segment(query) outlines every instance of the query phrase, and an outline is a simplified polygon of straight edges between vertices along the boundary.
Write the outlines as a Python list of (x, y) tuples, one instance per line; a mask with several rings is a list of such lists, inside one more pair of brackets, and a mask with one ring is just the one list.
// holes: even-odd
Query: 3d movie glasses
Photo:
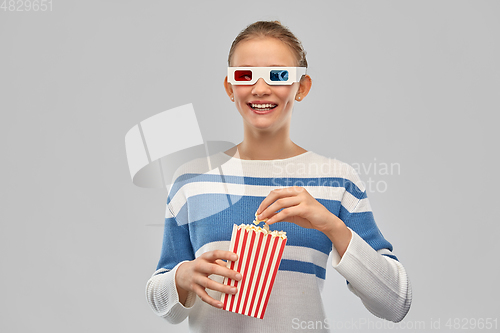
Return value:
[(259, 78), (263, 78), (266, 83), (270, 85), (290, 85), (295, 82), (299, 82), (302, 76), (306, 74), (306, 67), (228, 67), (228, 82), (234, 85), (253, 85), (257, 82)]

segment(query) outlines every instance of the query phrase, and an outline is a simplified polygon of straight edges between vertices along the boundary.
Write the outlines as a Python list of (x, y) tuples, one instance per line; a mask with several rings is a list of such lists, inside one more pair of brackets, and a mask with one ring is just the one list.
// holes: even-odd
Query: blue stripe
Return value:
[(188, 225), (179, 226), (174, 218), (165, 218), (165, 224), (162, 247), (161, 256), (156, 269), (164, 268), (170, 270), (174, 268), (176, 264), (184, 260), (194, 260), (194, 253), (191, 246), (189, 246), (189, 234)]
[(366, 197), (366, 193), (360, 190), (361, 189), (351, 181), (345, 178), (335, 177), (296, 178), (280, 177), (252, 177), (225, 175), (197, 174), (183, 174), (176, 179), (170, 191), (167, 201), (168, 204), (181, 187), (189, 183), (202, 182), (209, 182), (239, 184), (246, 185), (269, 186), (281, 187), (300, 186), (333, 187), (343, 187), (348, 192), (358, 199), (362, 199)]
[(350, 228), (354, 231), (362, 238), (373, 248), (376, 250), (385, 249), (393, 250), (392, 244), (385, 239), (379, 229), (375, 222), (372, 211), (370, 211), (355, 213), (350, 213), (341, 205), (339, 218)]
[[(190, 204), (184, 206), (178, 214), (177, 223), (188, 225), (189, 230), (194, 230), (190, 234), (190, 241), (193, 247), (194, 252), (198, 251), (201, 247), (208, 243), (224, 240), (229, 241), (231, 238), (233, 224), (249, 224), (254, 217), (254, 214), (262, 199), (259, 197), (242, 197), (234, 202), (232, 206), (225, 208), (228, 205), (225, 194), (205, 194), (190, 197), (187, 202)], [(286, 232), (288, 238), (287, 245), (299, 246), (314, 249), (327, 255), (331, 252), (332, 246), (331, 240), (323, 233), (314, 229), (308, 229), (300, 227), (295, 224), (287, 222), (278, 222), (270, 226), (271, 230), (282, 230)], [(186, 223), (188, 218), (194, 220)], [(231, 199), (236, 199), (234, 195)]]
[(315, 274), (318, 278), (325, 279), (326, 277), (326, 269), (322, 267), (316, 265), (312, 263), (293, 260), (286, 259), (282, 259), (278, 270), (288, 271), (292, 271), (304, 273), (309, 274)]

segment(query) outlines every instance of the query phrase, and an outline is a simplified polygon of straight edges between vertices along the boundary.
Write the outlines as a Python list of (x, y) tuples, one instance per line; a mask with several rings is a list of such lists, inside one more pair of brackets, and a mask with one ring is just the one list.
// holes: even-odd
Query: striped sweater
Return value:
[[(359, 297), (367, 309), (376, 316), (395, 322), (401, 321), (408, 311), (411, 303), (411, 288), (404, 268), (392, 251), (392, 246), (383, 236), (376, 225), (366, 193), (365, 187), (352, 167), (345, 163), (309, 151), (287, 159), (269, 160), (243, 160), (229, 156), (221, 152), (205, 160), (200, 159), (186, 164), (177, 171), (168, 195), (163, 242), (160, 259), (156, 271), (146, 284), (146, 297), (154, 312), (171, 323), (179, 323), (189, 316), (189, 327), (192, 332), (287, 332), (297, 329), (297, 320), (326, 323), (321, 294), (325, 280), (328, 256), (332, 255), (332, 266), (346, 279), (349, 290)], [(275, 188), (284, 188), (290, 186), (302, 186), (319, 202), (343, 221), (352, 232), (352, 237), (345, 253), (341, 259), (329, 238), (321, 232), (313, 229), (306, 229), (285, 221), (272, 224), (270, 229), (286, 231), (288, 239), (267, 308), (265, 316), (262, 320), (214, 308), (202, 301), (193, 293), (189, 293), (185, 305), (181, 304), (176, 291), (175, 272), (180, 263), (194, 259), (205, 252), (217, 249), (228, 250), (233, 224), (251, 223), (262, 200)], [(208, 295), (220, 300), (220, 293), (207, 289)], [(210, 275), (211, 279), (221, 282), (223, 278), (217, 275)], [(327, 323), (315, 331), (329, 331)], [(210, 164), (221, 165), (208, 172), (202, 171), (211, 169)]]

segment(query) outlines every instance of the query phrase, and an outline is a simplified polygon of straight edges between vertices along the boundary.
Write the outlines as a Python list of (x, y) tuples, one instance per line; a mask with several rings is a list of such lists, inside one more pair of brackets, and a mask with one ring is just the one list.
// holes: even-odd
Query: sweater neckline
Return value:
[(312, 151), (306, 151), (306, 152), (287, 158), (281, 159), (261, 160), (257, 159), (253, 160), (246, 159), (242, 159), (229, 155), (224, 152), (219, 152), (226, 158), (230, 158), (230, 160), (238, 161), (240, 163), (256, 164), (257, 163), (267, 163), (286, 162), (295, 161), (295, 160), (307, 157), (311, 154), (312, 154)]

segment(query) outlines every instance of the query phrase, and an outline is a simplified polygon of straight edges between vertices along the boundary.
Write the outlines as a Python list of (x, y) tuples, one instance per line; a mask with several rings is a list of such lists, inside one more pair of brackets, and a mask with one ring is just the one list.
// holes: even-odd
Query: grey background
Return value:
[[(313, 84), (311, 94), (295, 107), (292, 123), (292, 141), (309, 150), (372, 170), (361, 173), (362, 180), (385, 183), (386, 191), (368, 191), (377, 223), (406, 268), (413, 286), (414, 300), (404, 325), (381, 329), (414, 330), (419, 321), (423, 332), (439, 319), (444, 332), (447, 319), (498, 318), (498, 214), (498, 133), (495, 112), (499, 112), (500, 66), (500, 1), (310, 1), (195, 2), (137, 1), (53, 1), (53, 12), (0, 12), (0, 86), (2, 174), (0, 252), (0, 332), (142, 332), (187, 331), (187, 321), (174, 327), (152, 313), (144, 296), (145, 283), (155, 269), (160, 253), (167, 191), (135, 187), (130, 179), (124, 148), (124, 134), (138, 122), (170, 108), (193, 102), (204, 139), (240, 142), (243, 138), (241, 117), (222, 89), (229, 46), (240, 30), (258, 19), (279, 19), (301, 39), (306, 50)], [(332, 269), (327, 270), (325, 306), (332, 326), (371, 321), (373, 326), (361, 326), (359, 332), (374, 331), (381, 324), (346, 287), (344, 279)], [(401, 171), (386, 175), (372, 168), (396, 162)]]

